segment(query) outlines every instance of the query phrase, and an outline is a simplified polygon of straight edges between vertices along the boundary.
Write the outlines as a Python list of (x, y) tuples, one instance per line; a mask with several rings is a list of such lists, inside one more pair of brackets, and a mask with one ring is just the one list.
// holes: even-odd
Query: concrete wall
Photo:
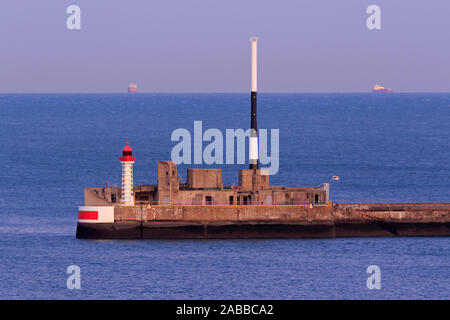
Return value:
[(362, 223), (382, 221), (385, 222), (420, 223), (443, 223), (450, 222), (450, 203), (350, 203), (346, 204), (333, 204), (334, 220), (338, 223)]
[(206, 169), (192, 168), (188, 168), (187, 173), (187, 184), (188, 188), (192, 188), (197, 189), (201, 188), (210, 189), (223, 189), (222, 170), (220, 169)]
[(115, 219), (118, 221), (177, 221), (184, 222), (197, 221), (205, 223), (251, 221), (280, 222), (284, 222), (325, 223), (332, 223), (333, 219), (331, 205), (320, 205), (311, 207), (307, 205), (301, 206), (256, 206), (249, 205), (245, 206), (143, 206), (115, 207)]
[(212, 205), (229, 205), (229, 197), (232, 196), (236, 197), (237, 191), (232, 189), (227, 190), (222, 190), (218, 191), (214, 190), (180, 190), (177, 196), (177, 202), (174, 204), (205, 205), (206, 203), (206, 196), (211, 197), (212, 201)]
[(239, 186), (244, 190), (252, 190), (269, 189), (270, 187), (269, 179), (270, 175), (263, 175), (261, 170), (257, 169), (240, 169), (238, 176)]
[(298, 205), (272, 206), (259, 205), (223, 206), (146, 206), (115, 207), (115, 219), (119, 221), (150, 221), (154, 220), (187, 222), (192, 221), (212, 222), (229, 221), (281, 221), (285, 222), (300, 221), (314, 223), (332, 223), (349, 224), (353, 223), (362, 224), (375, 222), (428, 223), (450, 223), (450, 203), (436, 204), (368, 204), (356, 203), (352, 204), (316, 205), (311, 207), (307, 205), (297, 206)]

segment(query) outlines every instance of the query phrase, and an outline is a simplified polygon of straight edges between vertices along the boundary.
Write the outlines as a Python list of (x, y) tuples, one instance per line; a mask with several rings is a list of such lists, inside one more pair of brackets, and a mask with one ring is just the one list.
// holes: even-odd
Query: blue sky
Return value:
[[(104, 0), (16, 0), (0, 2), (0, 93), (91, 92), (125, 92), (129, 82), (137, 82), (140, 92), (248, 92), (250, 88), (250, 36), (259, 36), (259, 92), (368, 92), (377, 81), (399, 92), (450, 92), (450, 1), (446, 0), (345, 0), (279, 0), (130, 0), (126, 1)], [(69, 31), (66, 27), (66, 8), (72, 4), (80, 5), (82, 12), (82, 29)], [(374, 3), (381, 7), (381, 30), (368, 30), (366, 26), (366, 7)]]

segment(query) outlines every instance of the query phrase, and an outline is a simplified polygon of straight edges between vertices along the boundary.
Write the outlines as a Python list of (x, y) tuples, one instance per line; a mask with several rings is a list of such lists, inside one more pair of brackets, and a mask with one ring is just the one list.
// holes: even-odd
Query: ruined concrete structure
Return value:
[[(139, 185), (134, 188), (134, 204), (139, 205), (266, 205), (321, 204), (328, 202), (328, 189), (326, 183), (321, 187), (293, 187), (271, 186), (269, 182), (269, 175), (265, 175), (261, 169), (240, 169), (238, 178), (239, 186), (223, 186), (222, 169), (198, 169), (188, 168), (187, 173), (187, 182), (182, 182), (178, 174), (176, 164), (171, 161), (158, 161), (158, 178), (157, 185)], [(110, 206), (122, 203), (122, 187), (106, 187), (102, 188), (85, 188), (85, 206)]]

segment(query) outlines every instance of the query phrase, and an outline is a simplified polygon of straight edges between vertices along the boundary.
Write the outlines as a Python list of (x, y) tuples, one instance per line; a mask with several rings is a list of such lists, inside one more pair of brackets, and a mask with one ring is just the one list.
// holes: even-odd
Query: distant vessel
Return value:
[(137, 91), (137, 84), (133, 83), (129, 85), (128, 88), (128, 93), (136, 93)]
[(386, 88), (378, 84), (375, 84), (373, 88), (372, 92), (377, 93), (387, 93), (392, 92), (392, 89), (388, 88)]

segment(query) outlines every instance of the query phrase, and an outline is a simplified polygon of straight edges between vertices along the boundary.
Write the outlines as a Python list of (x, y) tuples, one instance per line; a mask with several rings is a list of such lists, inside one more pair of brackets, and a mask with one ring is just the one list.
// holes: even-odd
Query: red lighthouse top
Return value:
[(118, 158), (123, 162), (133, 162), (135, 161), (135, 157), (132, 156), (132, 148), (128, 145), (128, 141), (127, 141), (125, 146), (122, 152), (122, 157)]

